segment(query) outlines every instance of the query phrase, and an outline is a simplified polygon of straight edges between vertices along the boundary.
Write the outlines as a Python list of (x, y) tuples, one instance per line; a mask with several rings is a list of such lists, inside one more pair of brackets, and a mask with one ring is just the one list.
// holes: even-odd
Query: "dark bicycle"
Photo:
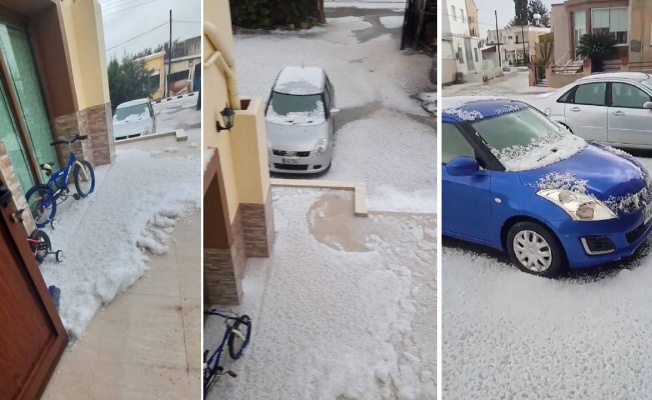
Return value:
[(250, 339), (252, 326), (251, 318), (246, 315), (240, 316), (233, 312), (226, 312), (213, 309), (204, 311), (205, 315), (219, 316), (225, 319), (226, 330), (221, 343), (208, 358), (210, 350), (205, 350), (204, 355), (203, 375), (204, 377), (204, 398), (223, 373), (235, 378), (236, 374), (231, 371), (224, 371), (223, 367), (219, 365), (222, 353), (227, 343), (230, 357), (234, 360), (240, 358)]
[(94, 191), (95, 181), (94, 171), (92, 166), (89, 162), (84, 160), (80, 161), (76, 159), (75, 155), (72, 149), (72, 144), (79, 140), (85, 140), (89, 137), (76, 135), (65, 140), (61, 140), (50, 144), (51, 146), (67, 144), (70, 155), (68, 164), (63, 170), (56, 172), (52, 171), (53, 163), (40, 164), (40, 167), (49, 178), (48, 183), (43, 185), (36, 185), (27, 192), (26, 198), (35, 221), (37, 227), (41, 228), (53, 222), (56, 212), (56, 208), (59, 200), (62, 202), (66, 200), (69, 194), (68, 183), (71, 170), (73, 170), (74, 183), (77, 192), (72, 196), (76, 199), (85, 198)]

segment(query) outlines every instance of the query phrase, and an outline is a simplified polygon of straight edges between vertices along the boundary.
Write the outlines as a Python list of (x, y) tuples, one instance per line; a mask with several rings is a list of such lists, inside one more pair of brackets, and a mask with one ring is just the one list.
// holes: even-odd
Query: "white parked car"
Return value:
[(618, 147), (652, 149), (652, 75), (638, 72), (622, 72), (591, 75), (580, 79), (562, 88), (536, 97), (528, 102), (546, 114), (553, 120), (569, 128), (573, 133), (586, 139)]
[(113, 128), (115, 140), (131, 138), (156, 133), (156, 119), (152, 105), (148, 99), (144, 98), (123, 103), (118, 106), (113, 117)]
[(277, 172), (310, 174), (322, 172), (330, 168), (333, 152), (333, 115), (338, 111), (335, 107), (335, 94), (334, 89), (324, 70), (316, 67), (285, 67), (278, 76), (272, 90), (265, 113), (269, 155), (270, 171)]

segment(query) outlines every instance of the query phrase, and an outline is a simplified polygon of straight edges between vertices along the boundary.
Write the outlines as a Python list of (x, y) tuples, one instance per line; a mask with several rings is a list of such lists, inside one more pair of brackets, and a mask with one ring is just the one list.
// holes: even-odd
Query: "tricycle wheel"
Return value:
[(60, 263), (63, 262), (64, 258), (64, 255), (62, 250), (57, 250), (55, 254), (56, 261)]

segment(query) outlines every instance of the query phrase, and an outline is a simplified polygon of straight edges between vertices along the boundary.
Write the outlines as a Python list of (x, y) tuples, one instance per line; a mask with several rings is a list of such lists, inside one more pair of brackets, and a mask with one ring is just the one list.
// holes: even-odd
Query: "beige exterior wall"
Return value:
[(478, 9), (474, 1), (475, 0), (466, 0), (466, 5), (467, 11), (470, 36), (476, 37), (480, 37), (480, 33), (478, 17)]
[[(268, 161), (266, 131), (264, 119), (264, 103), (260, 97), (243, 98), (240, 105), (230, 104), (229, 88), (225, 72), (220, 69), (217, 62), (210, 64), (206, 62), (218, 50), (228, 59), (233, 59), (233, 45), (229, 5), (227, 1), (205, 2), (204, 19), (212, 25), (219, 36), (218, 40), (222, 48), (216, 49), (212, 42), (204, 34), (204, 68), (203, 72), (204, 90), (203, 103), (204, 115), (203, 124), (204, 148), (214, 147), (219, 150), (229, 215), (232, 222), (235, 217), (240, 203), (265, 204), (270, 184), (268, 168)], [(220, 113), (224, 108), (227, 103), (236, 111), (233, 130), (217, 132), (216, 121), (225, 126)]]
[(70, 0), (61, 2), (62, 17), (65, 29), (75, 89), (79, 110), (104, 104), (110, 101), (104, 42), (103, 26), (100, 7), (97, 0)]
[(555, 62), (564, 58), (564, 57), (568, 58), (571, 45), (570, 31), (570, 16), (566, 14), (563, 4), (553, 4), (551, 8), (550, 18), (553, 31), (554, 41), (554, 47), (553, 58)]
[(652, 28), (652, 4), (648, 1), (632, 1), (629, 6), (630, 12), (630, 25), (629, 40), (641, 40), (641, 52), (629, 51), (629, 62), (652, 62), (652, 38), (651, 34)]
[(165, 52), (160, 52), (144, 58), (145, 68), (150, 71), (159, 71), (159, 83), (158, 90), (149, 97), (153, 100), (160, 100), (163, 96), (164, 85), (165, 69), (164, 62)]

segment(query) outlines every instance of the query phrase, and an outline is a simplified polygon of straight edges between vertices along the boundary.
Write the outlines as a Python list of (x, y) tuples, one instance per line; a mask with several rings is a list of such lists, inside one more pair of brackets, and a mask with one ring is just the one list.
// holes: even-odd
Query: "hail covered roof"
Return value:
[(273, 91), (281, 93), (295, 95), (309, 95), (321, 93), (324, 85), (325, 78), (325, 74), (323, 69), (316, 67), (285, 67), (278, 76)]
[(474, 121), (498, 115), (521, 110), (529, 106), (521, 101), (510, 100), (492, 96), (460, 96), (458, 97), (446, 97), (442, 98), (442, 114), (445, 119), (451, 119), (456, 122)]

